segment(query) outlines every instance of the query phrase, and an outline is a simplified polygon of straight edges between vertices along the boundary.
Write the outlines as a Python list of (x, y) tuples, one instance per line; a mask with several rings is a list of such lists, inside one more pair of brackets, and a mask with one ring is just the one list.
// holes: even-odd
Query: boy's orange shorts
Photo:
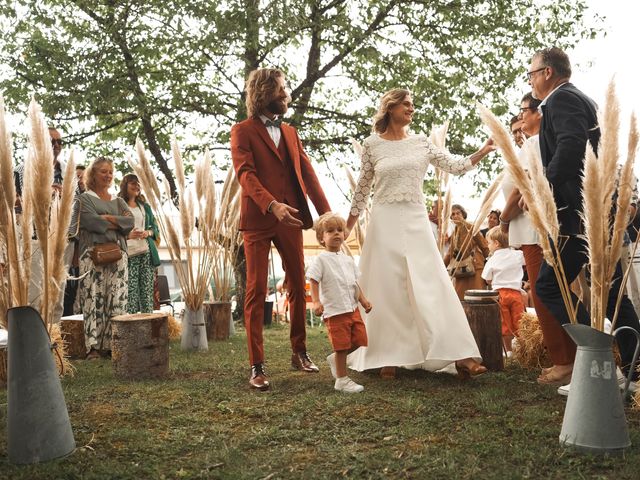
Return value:
[(352, 350), (362, 346), (368, 346), (368, 341), (365, 326), (357, 307), (353, 312), (349, 312), (325, 318), (324, 322), (327, 328), (329, 337), (334, 351)]

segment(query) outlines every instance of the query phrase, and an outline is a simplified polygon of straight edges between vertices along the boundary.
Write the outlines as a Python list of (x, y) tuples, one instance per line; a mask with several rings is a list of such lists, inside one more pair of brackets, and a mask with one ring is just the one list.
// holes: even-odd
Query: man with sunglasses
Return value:
[[(541, 100), (540, 109), (542, 116), (539, 138), (541, 157), (546, 176), (553, 190), (562, 241), (560, 255), (566, 277), (569, 284), (574, 281), (588, 260), (582, 220), (583, 209), (582, 190), (582, 180), (585, 152), (588, 143), (596, 154), (601, 133), (598, 124), (596, 103), (570, 83), (571, 67), (568, 55), (559, 48), (553, 47), (536, 52), (532, 58), (529, 71), (527, 75), (534, 97)], [(541, 266), (535, 289), (539, 297), (562, 325), (570, 322), (553, 268), (546, 263)], [(635, 336), (628, 332), (623, 332), (617, 338), (625, 374), (629, 369), (635, 347)], [(640, 331), (636, 313), (630, 300), (624, 294), (620, 307), (617, 326), (628, 326)], [(607, 317), (612, 318), (619, 291), (622, 270), (618, 262), (613, 279), (607, 306)], [(580, 324), (590, 325), (590, 319), (586, 309), (572, 292), (572, 303), (578, 305), (577, 319)]]
[[(53, 181), (52, 188), (54, 192), (60, 193), (63, 180), (62, 166), (59, 160), (59, 156), (61, 152), (63, 143), (60, 132), (55, 127), (49, 127), (49, 132), (53, 153), (54, 176)], [(24, 181), (24, 164), (20, 164), (14, 171), (14, 179), (16, 191), (16, 213), (21, 213), (21, 199)]]

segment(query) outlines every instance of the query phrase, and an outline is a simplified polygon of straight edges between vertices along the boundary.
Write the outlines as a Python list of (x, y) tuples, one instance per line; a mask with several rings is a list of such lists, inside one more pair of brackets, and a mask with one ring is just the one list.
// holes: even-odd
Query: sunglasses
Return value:
[(52, 138), (51, 140), (51, 144), (53, 145), (57, 145), (62, 146), (63, 144), (63, 143), (62, 139), (56, 139)]

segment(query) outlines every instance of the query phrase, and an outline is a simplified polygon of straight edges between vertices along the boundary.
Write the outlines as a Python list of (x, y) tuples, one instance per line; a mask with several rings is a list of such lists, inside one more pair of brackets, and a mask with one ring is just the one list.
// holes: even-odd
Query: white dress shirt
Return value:
[(307, 278), (314, 280), (320, 284), (320, 300), (324, 308), (323, 319), (345, 313), (353, 312), (356, 308), (358, 303), (358, 287), (357, 282), (359, 271), (352, 257), (340, 252), (333, 252), (323, 251), (313, 259), (311, 266), (307, 270)]
[(491, 288), (494, 290), (504, 288), (520, 290), (523, 277), (524, 256), (522, 251), (508, 248), (503, 248), (495, 251), (487, 260), (482, 273), (482, 278), (491, 282)]
[[(527, 212), (520, 212), (518, 215), (512, 218), (509, 224), (509, 242), (510, 246), (517, 248), (523, 245), (533, 245), (538, 244), (539, 240), (538, 235), (533, 225)], [(541, 163), (540, 156), (539, 135), (534, 135), (526, 140), (523, 146), (518, 153), (518, 160), (525, 171), (529, 170), (528, 161), (531, 149), (533, 150), (532, 158)], [(507, 168), (502, 185), (502, 190), (506, 201), (515, 187), (515, 183)]]
[[(260, 120), (264, 123), (267, 130), (277, 149), (279, 145), (281, 137), (281, 132), (280, 128), (272, 125), (267, 127), (266, 122), (270, 119), (264, 115), (260, 115)], [(275, 119), (278, 117), (274, 117), (274, 121)]]

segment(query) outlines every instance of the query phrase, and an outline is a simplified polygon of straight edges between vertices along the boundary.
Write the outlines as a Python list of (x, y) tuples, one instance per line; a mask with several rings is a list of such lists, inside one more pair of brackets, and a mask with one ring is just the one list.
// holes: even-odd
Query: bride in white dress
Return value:
[(488, 153), (495, 149), (490, 138), (476, 153), (468, 157), (455, 156), (434, 146), (425, 135), (411, 135), (406, 132), (415, 111), (410, 92), (403, 89), (394, 89), (384, 94), (374, 120), (373, 133), (363, 142), (362, 165), (347, 224), (349, 232), (366, 206), (373, 185), (372, 209), (359, 266), (361, 272), (360, 285), (374, 307), (368, 315), (362, 312), (369, 340), (368, 347), (358, 349), (347, 358), (350, 368), (360, 371), (382, 367), (381, 376), (395, 377), (395, 367), (436, 371), (454, 364), (461, 378), (486, 373), (486, 368), (480, 364), (481, 357), (461, 304), (447, 273), (429, 225), (422, 188), (423, 180), (430, 163), (451, 173), (460, 175), (471, 169)]

